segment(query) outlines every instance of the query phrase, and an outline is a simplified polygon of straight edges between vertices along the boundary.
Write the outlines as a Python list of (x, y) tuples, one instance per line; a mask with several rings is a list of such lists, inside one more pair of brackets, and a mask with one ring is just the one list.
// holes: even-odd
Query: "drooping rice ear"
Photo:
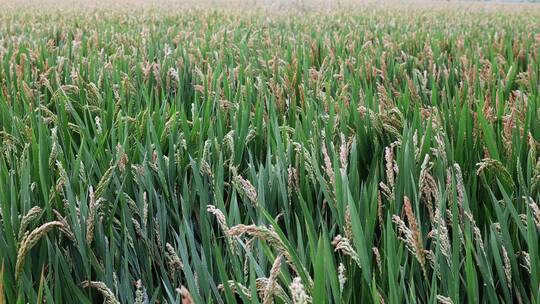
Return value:
[(101, 293), (104, 299), (106, 304), (120, 304), (120, 303), (113, 292), (109, 289), (105, 283), (98, 281), (83, 281), (80, 285), (84, 288), (91, 288), (95, 289)]
[(15, 271), (15, 279), (18, 280), (22, 272), (24, 266), (24, 262), (26, 257), (28, 253), (37, 243), (41, 238), (54, 228), (59, 227), (63, 227), (63, 223), (58, 221), (54, 221), (46, 223), (30, 232), (30, 234), (27, 230), (23, 239), (20, 243), (18, 250)]

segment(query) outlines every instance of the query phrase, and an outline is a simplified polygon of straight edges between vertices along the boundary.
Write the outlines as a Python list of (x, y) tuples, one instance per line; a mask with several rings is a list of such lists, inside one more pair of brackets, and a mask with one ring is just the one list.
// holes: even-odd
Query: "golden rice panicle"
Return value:
[(280, 272), (282, 258), (283, 258), (282, 254), (281, 254), (276, 257), (276, 258), (271, 268), (270, 273), (266, 287), (264, 290), (262, 303), (265, 304), (269, 304), (273, 302), (272, 298), (274, 293), (275, 293), (276, 285), (279, 285), (276, 281), (278, 276)]
[(534, 222), (538, 230), (539, 229), (540, 231), (540, 209), (537, 203), (532, 200), (532, 198), (529, 198), (530, 203), (529, 204), (530, 207), (532, 211)]
[(120, 171), (120, 172), (125, 173), (126, 169), (126, 165), (127, 166), (129, 162), (129, 158), (127, 154), (125, 153), (124, 149), (120, 143), (118, 143), (116, 147), (117, 159), (118, 163), (118, 167)]
[(529, 274), (531, 274), (531, 262), (529, 253), (525, 251), (522, 251), (518, 253), (518, 257), (519, 255), (523, 261), (523, 265), (522, 263), (521, 265)]
[(351, 140), (347, 140), (344, 134), (340, 133), (341, 142), (340, 149), (339, 160), (340, 158), (340, 166), (341, 174), (345, 175), (347, 173), (348, 163), (349, 154), (351, 149), (352, 143), (352, 138), (351, 136)]
[(453, 304), (453, 302), (450, 297), (446, 297), (441, 295), (437, 295), (436, 298), (437, 298), (437, 302), (440, 304)]
[(213, 205), (208, 205), (207, 208), (207, 212), (215, 216), (224, 234), (228, 234), (229, 228), (226, 221), (226, 218), (222, 211), (217, 208)]
[(287, 180), (287, 185), (289, 200), (290, 201), (294, 193), (300, 191), (299, 176), (298, 170), (294, 167), (290, 165), (289, 166), (287, 172), (288, 173)]
[(441, 213), (440, 207), (435, 210), (435, 219), (436, 227), (434, 231), (435, 232), (435, 236), (439, 244), (441, 251), (447, 262), (450, 267), (452, 266), (452, 253), (450, 240), (446, 223)]
[(503, 245), (501, 248), (502, 248), (504, 271), (507, 285), (510, 290), (512, 287), (512, 270), (510, 261), (507, 250), (506, 249)]
[(105, 283), (98, 281), (83, 281), (80, 285), (84, 288), (91, 288), (95, 289), (101, 293), (104, 299), (106, 304), (120, 304), (120, 303), (113, 292), (109, 289)]
[(338, 280), (340, 288), (340, 292), (342, 293), (344, 289), (345, 284), (347, 280), (346, 272), (346, 268), (344, 264), (342, 263), (340, 263), (338, 267)]
[(177, 289), (178, 293), (181, 295), (182, 299), (182, 304), (195, 304), (195, 302), (190, 292), (186, 287), (182, 285), (181, 287)]
[[(267, 289), (270, 283), (271, 283), (269, 278), (262, 277), (256, 279), (256, 289), (258, 294), (260, 298), (264, 300), (264, 293)], [(281, 286), (275, 282), (271, 284), (273, 285), (271, 290), (272, 294), (279, 298), (284, 302), (288, 302), (287, 297), (285, 292)]]
[(350, 207), (348, 204), (345, 210), (345, 221), (343, 231), (344, 229), (345, 236), (347, 239), (352, 240), (353, 238), (352, 218)]
[[(298, 275), (299, 272), (296, 265), (293, 260), (285, 245), (276, 232), (270, 225), (270, 227), (253, 225), (246, 225), (240, 224), (230, 228), (228, 234), (233, 237), (240, 237), (246, 234), (254, 238), (265, 241), (270, 245), (274, 247), (278, 252), (284, 256), (287, 263)], [(313, 283), (310, 278), (309, 284), (312, 285)]]
[(170, 243), (166, 243), (166, 253), (165, 251), (166, 260), (170, 276), (174, 277), (176, 273), (181, 272), (184, 266), (180, 258), (177, 254), (175, 249)]
[(461, 168), (458, 163), (454, 164), (454, 168), (456, 177), (456, 182), (458, 197), (458, 205), (460, 208), (460, 212), (463, 212), (463, 206), (466, 193), (465, 192), (465, 186)]
[(143, 281), (139, 279), (136, 283), (135, 286), (136, 286), (135, 301), (134, 303), (137, 304), (141, 304), (148, 303), (148, 298), (145, 287), (144, 286), (142, 282)]
[(334, 239), (332, 243), (335, 249), (334, 251), (340, 251), (344, 254), (351, 257), (357, 264), (360, 268), (361, 266), (360, 258), (359, 256), (350, 243), (350, 241), (346, 238), (338, 234)]
[(234, 182), (237, 188), (237, 190), (244, 194), (249, 200), (254, 207), (258, 207), (257, 192), (256, 188), (252, 185), (250, 181), (244, 178), (240, 175), (235, 173), (234, 176)]
[(393, 189), (395, 185), (394, 164), (394, 157), (393, 146), (389, 146), (385, 148), (385, 156), (386, 170), (386, 174), (387, 186), (391, 189)]
[(94, 236), (95, 222), (95, 218), (98, 211), (101, 200), (96, 200), (93, 189), (90, 185), (89, 192), (89, 199), (88, 212), (86, 224), (87, 225), (86, 238), (86, 242), (89, 246), (91, 244)]
[(421, 197), (424, 201), (428, 209), (430, 219), (433, 224), (434, 218), (434, 202), (438, 199), (439, 195), (439, 191), (438, 186), (434, 178), (430, 173), (431, 167), (429, 154), (426, 154), (423, 162), (421, 166), (420, 177), (419, 182), (419, 186)]
[(26, 232), (24, 237), (19, 246), (17, 256), (15, 271), (15, 277), (17, 281), (22, 271), (24, 266), (24, 262), (26, 257), (28, 253), (37, 243), (41, 238), (54, 228), (61, 227), (63, 226), (63, 223), (58, 221), (53, 221), (44, 224), (30, 232), (31, 233)]
[(307, 304), (311, 302), (310, 298), (307, 294), (301, 279), (299, 277), (295, 277), (291, 283), (289, 287), (291, 294), (292, 300), (294, 304)]
[(330, 187), (334, 187), (335, 185), (335, 178), (332, 161), (331, 160), (327, 150), (326, 143), (323, 141), (321, 144), (321, 149), (323, 156), (324, 163), (324, 167), (323, 168), (328, 178)]
[(384, 205), (382, 199), (381, 191), (379, 189), (377, 192), (377, 213), (379, 225), (379, 228), (382, 232), (383, 230), (384, 220)]
[(38, 206), (34, 206), (24, 215), (21, 221), (20, 227), (19, 229), (18, 238), (19, 242), (21, 241), (27, 229), (29, 224), (35, 219), (39, 217), (42, 213), (42, 209)]
[(378, 248), (376, 247), (372, 247), (372, 249), (375, 259), (378, 271), (380, 272), (378, 273), (382, 273), (382, 261), (380, 253)]
[[(233, 280), (229, 280), (227, 283), (228, 286), (234, 293), (243, 295), (244, 296), (249, 299), (251, 299), (251, 294), (250, 289), (249, 289), (242, 284)], [(223, 284), (219, 284), (218, 287), (219, 290), (225, 290), (225, 286)]]
[(74, 233), (73, 233), (69, 224), (67, 221), (67, 219), (61, 215), (58, 211), (54, 209), (53, 212), (56, 215), (57, 221), (61, 222), (63, 225), (64, 226), (60, 226), (59, 229), (70, 241), (74, 242), (76, 241)]
[(417, 221), (412, 209), (412, 206), (408, 197), (404, 197), (404, 205), (403, 205), (409, 226), (407, 226), (403, 220), (397, 215), (392, 215), (392, 221), (398, 226), (398, 231), (402, 236), (398, 237), (407, 244), (406, 245), (409, 250), (416, 258), (419, 263), (421, 268), (424, 275), (427, 276), (426, 267), (426, 259), (425, 252), (423, 247), (422, 236), (420, 231), (418, 227)]
[(416, 256), (422, 267), (425, 273), (425, 259), (423, 246), (422, 235), (417, 222), (416, 216), (414, 215), (413, 208), (410, 201), (408, 197), (404, 197), (404, 209), (406, 214), (410, 229), (413, 235), (413, 239), (416, 250)]

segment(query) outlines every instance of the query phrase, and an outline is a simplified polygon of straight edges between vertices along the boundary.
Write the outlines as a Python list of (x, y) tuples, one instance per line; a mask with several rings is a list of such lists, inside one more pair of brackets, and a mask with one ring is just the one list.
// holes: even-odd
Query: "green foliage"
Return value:
[(540, 15), (537, 10), (507, 12), (495, 10), (444, 8), (432, 10), (382, 9), (296, 12), (179, 10), (51, 10), (8, 9), (0, 13), (0, 303), (316, 303), (539, 302), (540, 273), (538, 247), (540, 223), (539, 88)]

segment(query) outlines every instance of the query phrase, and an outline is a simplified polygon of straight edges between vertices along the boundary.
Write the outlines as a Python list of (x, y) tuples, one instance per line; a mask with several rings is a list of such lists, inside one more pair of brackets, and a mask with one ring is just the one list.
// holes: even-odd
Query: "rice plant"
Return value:
[(506, 6), (475, 5), (464, 7), (438, 4), (433, 7), (347, 6), (330, 10), (307, 7), (271, 10), (263, 8), (183, 8), (175, 6), (82, 9), (10, 7), (0, 13), (0, 303), (507, 303), (540, 302), (540, 263), (538, 242), (540, 230), (540, 7), (531, 5), (510, 11)]

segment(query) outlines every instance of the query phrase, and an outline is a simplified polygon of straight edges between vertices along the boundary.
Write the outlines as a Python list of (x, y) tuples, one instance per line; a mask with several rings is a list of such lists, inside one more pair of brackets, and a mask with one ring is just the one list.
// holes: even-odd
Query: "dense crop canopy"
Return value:
[(406, 9), (359, 8), (333, 11), (197, 10), (149, 9), (125, 10), (48, 10), (12, 9), (0, 12), (0, 303), (232, 303), (236, 302), (289, 303), (418, 303), (539, 302), (540, 164), (540, 8), (533, 6), (514, 12), (476, 7), (468, 8)]

